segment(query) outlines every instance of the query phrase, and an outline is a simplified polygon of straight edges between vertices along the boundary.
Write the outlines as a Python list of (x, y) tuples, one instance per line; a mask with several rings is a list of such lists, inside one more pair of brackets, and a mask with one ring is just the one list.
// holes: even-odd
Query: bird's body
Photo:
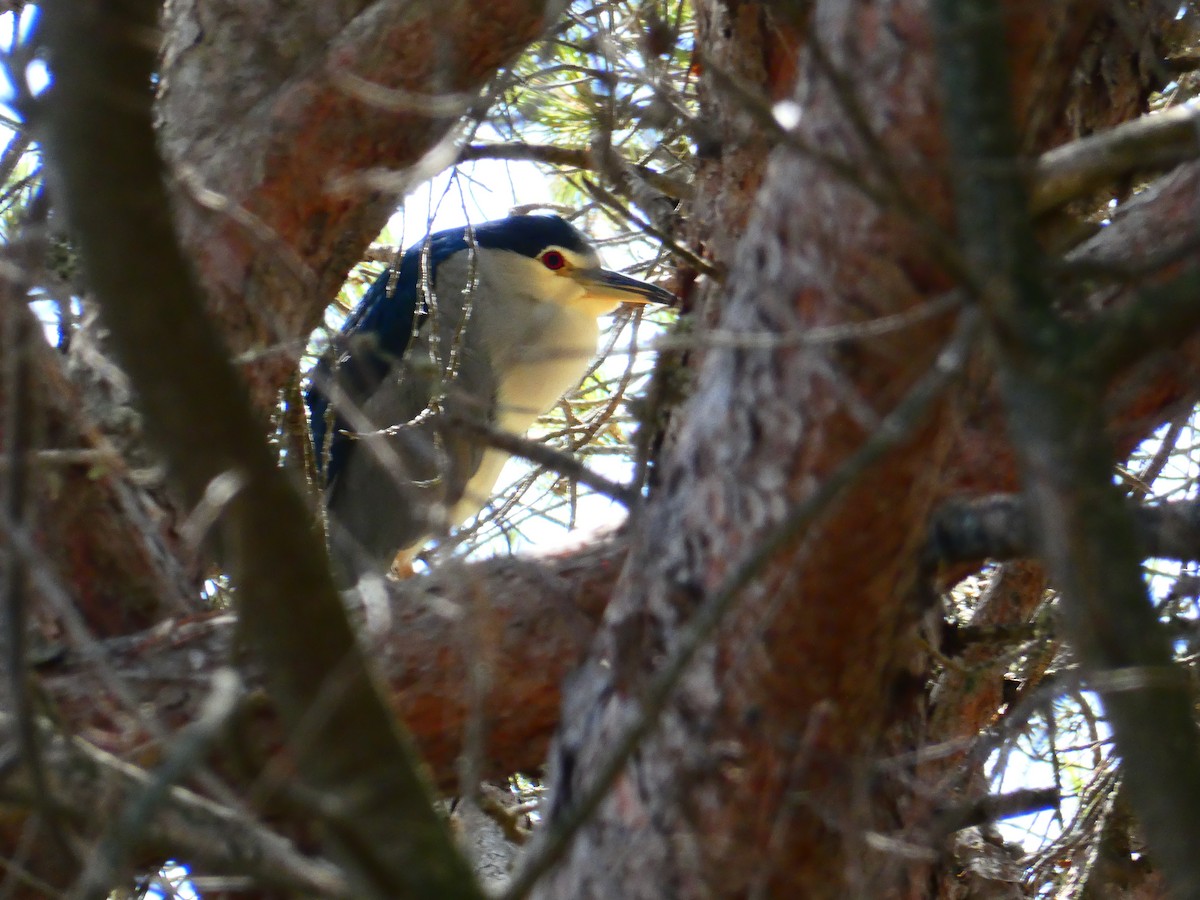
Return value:
[(600, 269), (597, 256), (582, 234), (559, 217), (527, 215), (439, 233), (405, 252), (399, 267), (380, 276), (347, 321), (329, 354), (316, 366), (307, 396), (318, 466), (327, 485), (326, 494), (331, 550), (339, 579), (347, 585), (367, 573), (386, 573), (398, 551), (415, 552), (427, 537), (470, 516), (487, 501), (507, 457), (498, 450), (483, 447), (452, 427), (455, 418), (471, 418), (520, 435), (582, 379), (594, 354), (599, 330), (597, 317), (612, 311), (621, 300), (669, 302), (668, 292)]

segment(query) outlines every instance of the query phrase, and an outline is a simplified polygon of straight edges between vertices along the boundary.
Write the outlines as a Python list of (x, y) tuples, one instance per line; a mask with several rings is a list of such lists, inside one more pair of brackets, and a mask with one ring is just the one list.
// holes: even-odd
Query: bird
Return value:
[(508, 455), (453, 428), (454, 419), (470, 418), (519, 436), (583, 379), (595, 354), (600, 328), (598, 320), (624, 303), (673, 305), (675, 296), (661, 287), (603, 268), (594, 245), (572, 224), (557, 215), (519, 215), (435, 233), (410, 248), (374, 281), (312, 370), (306, 395), (316, 470), (323, 487), (330, 554), (336, 580), (343, 588), (409, 565), (426, 541), (475, 514), (488, 500)]

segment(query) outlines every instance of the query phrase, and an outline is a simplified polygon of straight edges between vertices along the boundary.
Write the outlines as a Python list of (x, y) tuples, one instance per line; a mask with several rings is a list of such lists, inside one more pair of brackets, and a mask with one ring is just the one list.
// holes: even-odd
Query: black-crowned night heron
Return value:
[(600, 317), (624, 302), (674, 302), (665, 290), (602, 268), (596, 251), (579, 231), (559, 217), (530, 215), (437, 233), (406, 251), (398, 268), (389, 269), (373, 284), (313, 373), (307, 397), (318, 468), (325, 482), (331, 552), (339, 582), (350, 585), (366, 574), (385, 574), (400, 551), (410, 559), (428, 537), (477, 513), (488, 499), (507, 456), (455, 431), (453, 420), (470, 417), (519, 435), (581, 380), (596, 350)]

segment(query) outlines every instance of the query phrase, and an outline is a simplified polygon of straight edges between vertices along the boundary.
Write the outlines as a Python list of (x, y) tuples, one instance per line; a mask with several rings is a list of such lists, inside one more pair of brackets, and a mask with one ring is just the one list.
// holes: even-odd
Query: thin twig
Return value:
[(140, 788), (131, 792), (122, 811), (99, 840), (91, 859), (68, 895), (73, 900), (106, 900), (124, 875), (128, 860), (161, 807), (170, 800), (170, 791), (205, 760), (236, 711), (242, 690), (240, 680), (232, 669), (223, 669), (213, 673), (209, 695), (197, 716), (172, 742), (163, 761)]
[[(343, 874), (327, 862), (306, 857), (285, 840), (242, 814), (179, 787), (168, 786), (157, 817), (140, 825), (139, 847), (175, 847), (190, 860), (213, 869), (253, 876), (257, 883), (279, 887), (292, 892), (331, 897), (349, 897), (351, 893)], [(57, 807), (95, 817), (112, 804), (154, 789), (151, 776), (82, 740), (55, 734), (42, 722), (51, 794)], [(21, 772), (9, 773), (3, 784), (6, 798), (28, 803), (34, 789)], [(15, 725), (12, 717), (0, 712), (0, 744), (11, 738)]]
[(611, 192), (587, 178), (581, 178), (576, 186), (644, 233), (650, 235), (659, 241), (666, 248), (696, 270), (719, 282), (724, 281), (724, 273), (710, 262), (674, 241), (671, 237), (636, 215)]
[(912, 327), (931, 318), (937, 318), (962, 306), (964, 299), (962, 291), (950, 291), (905, 311), (860, 322), (815, 327), (792, 331), (739, 331), (716, 328), (699, 332), (659, 338), (653, 343), (656, 350), (684, 350), (698, 348), (729, 348), (767, 350), (817, 346), (868, 339), (889, 334)]
[[(525, 161), (543, 163), (548, 165), (598, 171), (602, 168), (589, 148), (571, 148), (554, 145), (517, 142), (490, 144), (469, 144), (460, 149), (458, 159), (459, 163), (480, 160)], [(690, 183), (669, 176), (643, 165), (632, 165), (635, 176), (643, 179), (658, 191), (672, 199), (689, 199), (693, 193)]]
[[(39, 266), (45, 240), (33, 239), (22, 241), (20, 280), (8, 283), (3, 310), (5, 348), (4, 395), (7, 408), (3, 432), (7, 438), (6, 455), (10, 462), (5, 475), (5, 520), (14, 530), (29, 531), (32, 527), (29, 517), (29, 456), (34, 442), (33, 427), (35, 412), (33, 404), (32, 342), (41, 338), (26, 303), (27, 288)], [(12, 540), (7, 545), (4, 588), (4, 624), (9, 690), (16, 718), (21, 760), (28, 767), (35, 790), (35, 805), (42, 816), (58, 849), (71, 859), (70, 847), (59, 825), (58, 815), (49, 801), (42, 753), (34, 720), (27, 654), (29, 559)], [(42, 234), (50, 208), (44, 191), (39, 189), (26, 212), (22, 226), (23, 235)]]
[(629, 507), (638, 501), (637, 495), (630, 487), (608, 479), (591, 470), (573, 456), (541, 443), (497, 428), (468, 416), (448, 414), (447, 420), (450, 427), (496, 449), (529, 461), (548, 470), (584, 485)]

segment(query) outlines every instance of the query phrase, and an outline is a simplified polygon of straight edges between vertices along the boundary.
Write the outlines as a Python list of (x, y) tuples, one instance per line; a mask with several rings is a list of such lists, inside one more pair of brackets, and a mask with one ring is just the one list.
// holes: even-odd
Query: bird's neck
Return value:
[(581, 310), (538, 304), (541, 308), (526, 320), (532, 326), (510, 343), (499, 341), (487, 350), (497, 356), (496, 364), (505, 367), (509, 373), (497, 398), (497, 425), (509, 431), (522, 435), (540, 415), (548, 411), (566, 393), (575, 387), (586, 372), (595, 354), (599, 328), (596, 318)]

